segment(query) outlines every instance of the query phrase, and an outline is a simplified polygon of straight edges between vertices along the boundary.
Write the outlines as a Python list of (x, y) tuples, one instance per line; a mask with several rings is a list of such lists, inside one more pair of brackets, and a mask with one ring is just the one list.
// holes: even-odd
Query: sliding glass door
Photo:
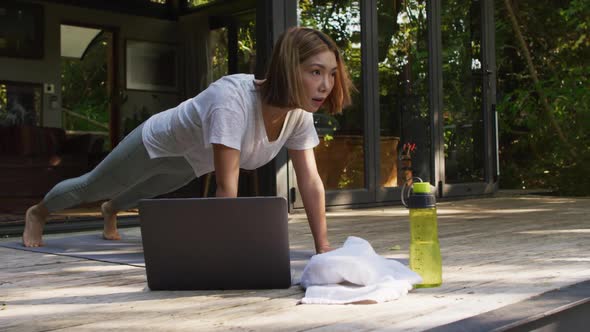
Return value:
[(379, 126), (378, 201), (399, 200), (402, 186), (418, 176), (425, 181), (430, 181), (432, 165), (431, 160), (431, 115), (429, 101), (429, 90), (428, 14), (425, 0), (377, 0), (377, 50), (379, 106), (378, 120)]
[[(357, 90), (352, 107), (335, 116), (320, 112), (314, 116), (321, 143), (315, 150), (319, 170), (326, 189), (327, 205), (351, 205), (376, 204), (400, 200), (402, 187), (417, 177), (436, 186), (440, 197), (493, 193), (497, 185), (494, 102), (495, 98), (493, 40), (493, 0), (384, 0), (352, 1), (298, 0), (298, 25), (316, 28), (329, 34), (340, 47)], [(293, 175), (290, 171), (290, 195), (295, 197), (294, 207), (302, 207)]]
[[(341, 50), (343, 58), (348, 67), (354, 86), (358, 92), (353, 94), (353, 104), (338, 115), (331, 115), (321, 110), (314, 115), (315, 126), (321, 143), (314, 150), (318, 169), (326, 190), (327, 205), (335, 205), (370, 202), (373, 198), (373, 193), (369, 191), (369, 174), (367, 170), (368, 145), (366, 133), (367, 124), (366, 120), (369, 110), (365, 102), (365, 95), (363, 85), (366, 62), (363, 61), (367, 48), (364, 44), (362, 18), (361, 1), (333, 1), (299, 0), (298, 5), (298, 15), (299, 25), (320, 30), (331, 36)], [(301, 207), (301, 199), (295, 199), (295, 207)]]
[(442, 196), (451, 196), (471, 195), (490, 191), (489, 184), (494, 182), (494, 162), (495, 158), (492, 127), (495, 122), (493, 118), (492, 59), (492, 45), (486, 37), (491, 25), (491, 11), (486, 10), (489, 0), (446, 0), (441, 2), (441, 22), (442, 92), (442, 136), (440, 149), (444, 158), (444, 164), (439, 169)]

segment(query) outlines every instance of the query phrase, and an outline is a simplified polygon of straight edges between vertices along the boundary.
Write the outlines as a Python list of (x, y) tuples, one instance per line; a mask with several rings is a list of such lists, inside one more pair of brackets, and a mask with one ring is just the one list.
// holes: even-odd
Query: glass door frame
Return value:
[[(439, 97), (438, 96), (442, 90), (442, 83), (438, 73), (440, 69), (439, 65), (434, 59), (438, 58), (437, 52), (441, 49), (433, 46), (433, 41), (436, 40), (436, 32), (440, 30), (440, 19), (437, 20), (437, 14), (440, 15), (439, 1), (426, 0), (426, 12), (428, 40), (428, 86), (430, 118), (430, 144), (429, 179), (435, 179), (436, 174), (434, 161), (438, 142), (435, 138), (438, 132), (438, 105), (432, 101)], [(377, 185), (380, 174), (376, 172), (373, 184), (376, 192), (375, 201), (375, 205), (379, 204), (395, 202), (401, 202), (401, 198), (403, 186), (391, 187), (381, 187)], [(377, 105), (373, 114), (374, 130), (372, 131), (374, 142), (379, 142), (380, 138), (380, 127), (381, 129), (379, 94), (378, 57), (375, 51), (372, 60), (372, 69), (375, 74), (374, 100)], [(374, 34), (372, 40), (372, 48), (377, 50), (378, 46), (378, 32), (377, 19), (373, 19), (372, 22)], [(381, 153), (379, 144), (375, 144), (375, 150), (374, 155), (375, 163), (373, 167), (377, 168), (381, 161), (380, 159)], [(370, 3), (375, 18), (377, 17), (377, 0), (371, 0)]]
[[(267, 15), (267, 9), (270, 5), (271, 0), (229, 0), (216, 2), (188, 10), (187, 15), (193, 15), (200, 20), (206, 20), (207, 33), (216, 29), (225, 28), (227, 32), (227, 71), (224, 75), (240, 73), (239, 62), (239, 30), (243, 23), (249, 21), (255, 21), (256, 55), (254, 73), (258, 79), (264, 76), (265, 60), (270, 58), (270, 47), (272, 31), (268, 29), (269, 20)], [(277, 184), (275, 176), (276, 174), (274, 161), (252, 172), (245, 172), (240, 169), (240, 181), (238, 185), (238, 191), (241, 196), (272, 196), (277, 195), (276, 188)], [(214, 177), (206, 178), (200, 178), (199, 189), (204, 196), (213, 194), (216, 186)], [(248, 174), (246, 181), (241, 180)]]
[(377, 29), (376, 18), (376, 7), (373, 1), (360, 1), (361, 33), (361, 67), (362, 87), (359, 91), (361, 98), (364, 112), (364, 179), (365, 187), (356, 189), (326, 190), (326, 206), (370, 204), (376, 200), (376, 190), (377, 168), (378, 162), (375, 158), (377, 151), (376, 142), (379, 142), (379, 137), (372, 133), (378, 132), (379, 125), (375, 121), (375, 114), (378, 109), (378, 90), (376, 86), (378, 79), (377, 75), (376, 50), (377, 41), (375, 37)]
[(497, 191), (499, 171), (498, 162), (497, 133), (496, 94), (496, 79), (494, 33), (494, 5), (492, 0), (479, 0), (483, 2), (481, 6), (482, 30), (482, 68), (483, 76), (482, 83), (484, 87), (483, 99), (484, 161), (484, 181), (478, 182), (455, 183), (451, 184), (445, 182), (445, 153), (444, 148), (443, 94), (442, 53), (441, 18), (442, 9), (440, 1), (429, 1), (428, 6), (431, 11), (433, 18), (432, 32), (430, 34), (432, 40), (429, 44), (432, 64), (431, 75), (431, 105), (433, 113), (432, 122), (432, 128), (434, 128), (433, 142), (434, 176), (438, 197), (455, 197), (491, 194)]
[[(429, 65), (428, 74), (431, 142), (430, 161), (430, 174), (431, 184), (436, 185), (438, 197), (474, 196), (494, 193), (498, 188), (499, 169), (498, 165), (496, 97), (496, 83), (494, 17), (493, 0), (482, 0), (481, 12), (482, 22), (482, 64), (484, 91), (483, 95), (484, 155), (484, 181), (455, 184), (445, 183), (445, 164), (443, 126), (443, 90), (441, 18), (442, 10), (440, 1), (427, 0), (427, 12)], [(378, 187), (379, 180), (380, 150), (380, 116), (378, 62), (377, 0), (360, 1), (361, 18), (362, 68), (363, 83), (361, 92), (363, 101), (365, 138), (364, 142), (365, 154), (365, 187), (361, 189), (326, 190), (326, 207), (338, 206), (356, 207), (381, 205), (401, 200), (402, 187)], [(285, 153), (279, 156), (276, 166), (277, 194), (289, 198), (290, 208), (300, 209), (302, 205), (297, 186), (294, 171)], [(285, 13), (297, 12), (298, 0), (285, 0), (283, 4)], [(284, 21), (283, 29), (294, 24), (292, 15), (290, 20)]]

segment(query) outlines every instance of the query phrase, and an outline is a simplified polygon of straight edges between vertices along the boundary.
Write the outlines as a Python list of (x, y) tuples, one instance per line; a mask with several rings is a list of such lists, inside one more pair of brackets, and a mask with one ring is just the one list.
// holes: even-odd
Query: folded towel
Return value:
[(338, 304), (361, 303), (378, 303), (396, 299), (406, 294), (415, 285), (422, 281), (420, 276), (402, 264), (394, 260), (385, 258), (377, 254), (366, 240), (350, 236), (341, 248), (322, 254), (313, 256), (305, 268), (301, 280), (302, 287), (306, 288), (305, 296), (299, 303), (306, 304)]

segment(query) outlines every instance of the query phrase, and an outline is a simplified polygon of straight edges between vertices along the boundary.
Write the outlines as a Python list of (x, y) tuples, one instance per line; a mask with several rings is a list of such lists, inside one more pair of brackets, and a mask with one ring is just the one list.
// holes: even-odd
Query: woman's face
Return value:
[(331, 92), (334, 85), (334, 81), (337, 70), (337, 63), (335, 55), (332, 51), (326, 51), (312, 56), (302, 63), (300, 67), (301, 75), (307, 98), (303, 106), (305, 110), (312, 112), (316, 112), (321, 106)]

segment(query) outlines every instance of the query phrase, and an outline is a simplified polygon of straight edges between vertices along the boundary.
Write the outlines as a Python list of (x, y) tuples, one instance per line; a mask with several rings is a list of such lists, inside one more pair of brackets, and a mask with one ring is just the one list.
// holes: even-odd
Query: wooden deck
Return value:
[[(118, 329), (128, 331), (165, 330), (212, 331), (353, 331), (377, 330), (394, 331), (425, 330), (506, 307), (546, 292), (590, 279), (590, 198), (560, 198), (540, 196), (501, 196), (439, 203), (439, 229), (444, 268), (444, 284), (437, 288), (415, 290), (399, 300), (375, 305), (296, 305), (305, 292), (297, 286), (285, 290), (152, 292), (147, 289), (144, 268), (0, 248), (0, 331), (101, 331), (107, 329)], [(391, 258), (407, 259), (409, 239), (407, 211), (398, 207), (329, 212), (330, 239), (338, 247), (350, 234), (369, 240), (378, 253)], [(295, 214), (290, 217), (290, 238), (292, 248), (310, 250), (313, 244), (304, 215)], [(138, 232), (136, 228), (125, 232)]]

